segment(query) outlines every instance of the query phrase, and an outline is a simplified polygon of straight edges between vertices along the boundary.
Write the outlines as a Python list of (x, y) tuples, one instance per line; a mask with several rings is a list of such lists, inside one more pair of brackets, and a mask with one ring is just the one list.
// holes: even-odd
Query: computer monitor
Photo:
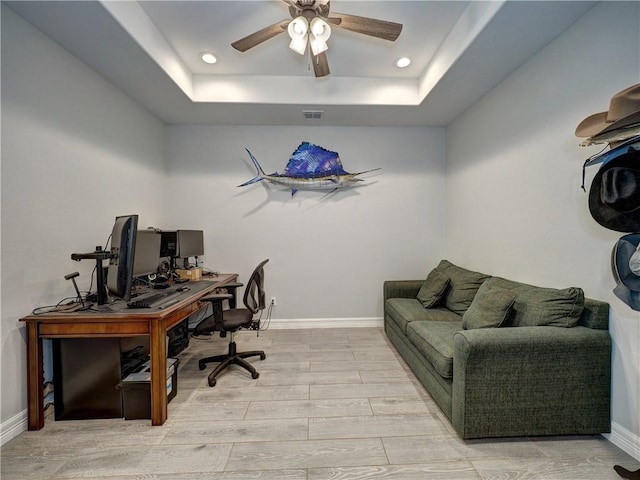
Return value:
[(177, 230), (177, 251), (175, 256), (179, 258), (184, 258), (195, 257), (204, 255), (203, 230)]
[(161, 235), (153, 230), (138, 230), (136, 234), (135, 252), (134, 256), (133, 277), (139, 277), (156, 273), (160, 261)]
[(111, 243), (111, 257), (109, 261), (109, 268), (107, 278), (107, 287), (110, 294), (128, 301), (130, 298), (133, 279), (134, 259), (138, 218), (138, 215), (117, 216), (112, 230)]
[(177, 254), (177, 231), (162, 231), (161, 236), (160, 257), (164, 258), (167, 257), (175, 257)]

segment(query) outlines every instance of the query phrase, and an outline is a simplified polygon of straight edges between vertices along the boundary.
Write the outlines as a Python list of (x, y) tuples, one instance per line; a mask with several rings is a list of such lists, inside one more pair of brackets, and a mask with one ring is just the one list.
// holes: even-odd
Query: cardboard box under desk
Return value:
[[(140, 419), (151, 419), (151, 413), (150, 374), (150, 362), (148, 361), (137, 371), (130, 374), (120, 382), (120, 386), (122, 393), (123, 412), (125, 420)], [(179, 360), (175, 358), (167, 358), (167, 401), (169, 402), (177, 395), (177, 373)]]

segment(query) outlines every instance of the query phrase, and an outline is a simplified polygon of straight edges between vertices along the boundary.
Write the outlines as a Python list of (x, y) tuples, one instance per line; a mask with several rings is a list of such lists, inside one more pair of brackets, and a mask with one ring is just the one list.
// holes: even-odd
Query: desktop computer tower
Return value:
[(56, 420), (64, 420), (108, 418), (118, 418), (123, 416), (121, 393), (118, 387), (121, 380), (121, 351), (119, 338), (66, 338), (52, 340), (52, 345), (54, 376), (54, 408)]

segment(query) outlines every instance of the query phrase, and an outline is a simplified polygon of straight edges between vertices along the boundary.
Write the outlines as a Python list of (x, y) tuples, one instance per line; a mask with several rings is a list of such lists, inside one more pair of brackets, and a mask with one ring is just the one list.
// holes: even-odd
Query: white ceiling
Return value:
[[(333, 29), (327, 54), (332, 75), (315, 79), (307, 58), (290, 51), (286, 32), (241, 54), (229, 44), (266, 26), (291, 17), (283, 0), (167, 1), (118, 1), (50, 2), (44, 1), (3, 2), (167, 123), (298, 125), (445, 126), (590, 9), (596, 2), (568, 1), (433, 1), (331, 0), (331, 11), (403, 23), (403, 31), (395, 43), (335, 28)], [(206, 65), (198, 59), (202, 51), (213, 51), (220, 59), (216, 65)], [(393, 61), (402, 56), (409, 56), (413, 63), (405, 70), (396, 69)], [(305, 120), (302, 110), (323, 110), (322, 120)]]

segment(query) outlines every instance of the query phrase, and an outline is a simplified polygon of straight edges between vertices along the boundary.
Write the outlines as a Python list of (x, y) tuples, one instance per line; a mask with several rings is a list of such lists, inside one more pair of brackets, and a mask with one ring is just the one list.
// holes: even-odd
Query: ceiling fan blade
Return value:
[(336, 27), (371, 36), (391, 41), (395, 41), (402, 31), (403, 25), (398, 23), (346, 14), (332, 13), (330, 20), (334, 18), (341, 21), (330, 23)]
[(290, 19), (281, 20), (281, 21), (257, 31), (231, 44), (235, 49), (244, 52), (285, 31), (291, 21)]
[(329, 75), (330, 71), (326, 54), (326, 52), (323, 52), (315, 56), (311, 52), (311, 60), (314, 69), (315, 77), (323, 77)]

